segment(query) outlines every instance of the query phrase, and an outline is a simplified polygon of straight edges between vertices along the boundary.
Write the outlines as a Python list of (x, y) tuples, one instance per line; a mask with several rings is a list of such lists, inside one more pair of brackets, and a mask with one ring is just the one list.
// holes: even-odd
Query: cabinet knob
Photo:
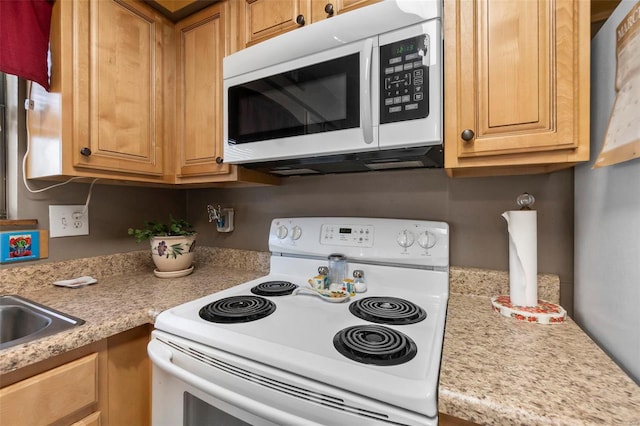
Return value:
[(92, 153), (91, 149), (87, 147), (82, 147), (80, 151), (80, 154), (87, 157), (91, 155)]
[(296, 23), (301, 26), (304, 26), (305, 24), (305, 19), (303, 15), (301, 14), (296, 17)]
[(222, 164), (223, 162), (224, 161), (222, 157), (218, 156), (215, 160), (217, 164)]
[(333, 16), (335, 11), (334, 8), (333, 4), (329, 3), (327, 3), (324, 8), (325, 14), (326, 12), (328, 16)]
[(475, 136), (474, 132), (470, 129), (466, 129), (461, 133), (461, 137), (464, 141), (468, 142), (472, 140)]

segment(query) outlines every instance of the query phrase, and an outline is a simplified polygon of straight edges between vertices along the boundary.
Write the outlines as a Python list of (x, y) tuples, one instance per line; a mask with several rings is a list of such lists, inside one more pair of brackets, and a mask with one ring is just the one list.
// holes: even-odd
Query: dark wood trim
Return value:
[(13, 220), (7, 219), (3, 219), (1, 220), (0, 221), (0, 229), (5, 228), (3, 227), (24, 226), (37, 226), (39, 220), (35, 219), (17, 219)]
[(147, 4), (158, 11), (174, 23), (219, 1), (220, 0), (194, 0), (182, 8), (171, 10), (165, 7), (161, 2), (154, 0), (142, 0)]

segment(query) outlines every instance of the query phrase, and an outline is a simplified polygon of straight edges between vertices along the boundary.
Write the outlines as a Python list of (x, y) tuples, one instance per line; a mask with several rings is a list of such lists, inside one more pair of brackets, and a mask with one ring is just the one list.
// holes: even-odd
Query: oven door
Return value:
[(259, 425), (277, 425), (265, 419), (254, 415), (236, 405), (229, 404), (197, 388), (186, 381), (171, 374), (154, 363), (153, 368), (153, 389), (152, 424), (156, 426), (175, 426), (182, 425), (186, 426), (215, 425), (236, 426)]
[(283, 413), (208, 381), (189, 371), (187, 367), (175, 358), (175, 350), (157, 340), (152, 340), (147, 348), (153, 364), (152, 379), (152, 425), (157, 426), (193, 426), (210, 425), (243, 426), (251, 425), (274, 426), (281, 424), (311, 424), (301, 419)]
[(155, 329), (148, 347), (148, 352), (153, 364), (152, 421), (154, 426), (230, 425), (257, 426), (288, 425), (294, 426), (333, 425), (371, 426), (378, 425), (403, 425), (424, 426), (437, 424), (437, 419), (429, 418), (377, 401), (367, 399), (313, 380), (308, 379), (187, 340)]
[(374, 54), (377, 59), (376, 38), (369, 39), (334, 48), (286, 63), (251, 72), (224, 80), (224, 160), (228, 163), (242, 163), (344, 153), (377, 149), (377, 142), (374, 138), (374, 121), (371, 96), (372, 76)]

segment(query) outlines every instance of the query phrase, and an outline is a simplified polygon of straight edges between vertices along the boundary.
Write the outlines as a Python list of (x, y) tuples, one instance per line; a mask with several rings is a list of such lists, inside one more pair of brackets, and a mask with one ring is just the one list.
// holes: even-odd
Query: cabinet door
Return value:
[(72, 424), (71, 426), (101, 426), (102, 422), (101, 421), (101, 414), (99, 411), (93, 413), (79, 421)]
[(588, 159), (589, 45), (589, 2), (565, 0), (509, 1), (501, 0), (485, 0), (465, 1), (445, 2), (445, 160), (445, 167), (530, 164), (571, 162)]
[(98, 355), (94, 353), (84, 357), (0, 389), (0, 418), (3, 425), (29, 425), (50, 424), (96, 405), (98, 401)]
[(221, 164), (223, 154), (222, 133), (223, 124), (222, 97), (222, 59), (226, 52), (225, 21), (225, 13), (224, 4), (217, 4), (180, 22), (176, 26), (177, 54), (177, 106), (176, 135), (178, 169), (176, 177), (229, 173), (229, 165)]
[(151, 325), (145, 324), (108, 338), (108, 358), (107, 367), (108, 399), (108, 409), (107, 424), (112, 425), (151, 425), (151, 363), (146, 349), (150, 339)]
[(324, 19), (354, 10), (358, 8), (370, 5), (383, 0), (312, 0), (312, 10), (311, 14), (313, 23)]
[(152, 175), (163, 175), (162, 149), (163, 100), (163, 19), (150, 8), (140, 3), (122, 0), (74, 1), (74, 16), (73, 40), (77, 53), (74, 58), (73, 102), (74, 106), (73, 165), (77, 167)]
[(300, 22), (304, 20), (302, 25), (311, 23), (310, 8), (311, 4), (311, 0), (245, 0), (245, 44), (248, 46), (297, 28), (301, 26)]

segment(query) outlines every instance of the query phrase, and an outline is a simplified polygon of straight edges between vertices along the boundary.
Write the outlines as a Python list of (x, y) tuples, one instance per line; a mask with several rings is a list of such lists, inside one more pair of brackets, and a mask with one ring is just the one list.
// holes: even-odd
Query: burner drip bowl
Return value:
[(259, 284), (251, 288), (251, 292), (257, 295), (266, 296), (277, 296), (288, 295), (292, 293), (298, 286), (290, 282), (284, 281), (268, 281)]
[(350, 304), (349, 308), (352, 314), (367, 321), (382, 324), (401, 325), (417, 323), (425, 319), (427, 316), (426, 312), (420, 307), (409, 301), (403, 299), (392, 297), (368, 297), (356, 301)]
[(347, 328), (342, 330), (335, 335), (333, 340), (334, 346), (340, 353), (348, 358), (361, 363), (385, 366), (397, 365), (407, 362), (415, 357), (417, 350), (415, 342), (407, 336), (393, 329), (377, 325), (361, 325)]
[(255, 321), (263, 318), (269, 315), (275, 311), (276, 307), (274, 303), (262, 297), (248, 295), (244, 296), (235, 296), (222, 299), (213, 302), (201, 308), (198, 315), (204, 320), (216, 323), (237, 323)]

